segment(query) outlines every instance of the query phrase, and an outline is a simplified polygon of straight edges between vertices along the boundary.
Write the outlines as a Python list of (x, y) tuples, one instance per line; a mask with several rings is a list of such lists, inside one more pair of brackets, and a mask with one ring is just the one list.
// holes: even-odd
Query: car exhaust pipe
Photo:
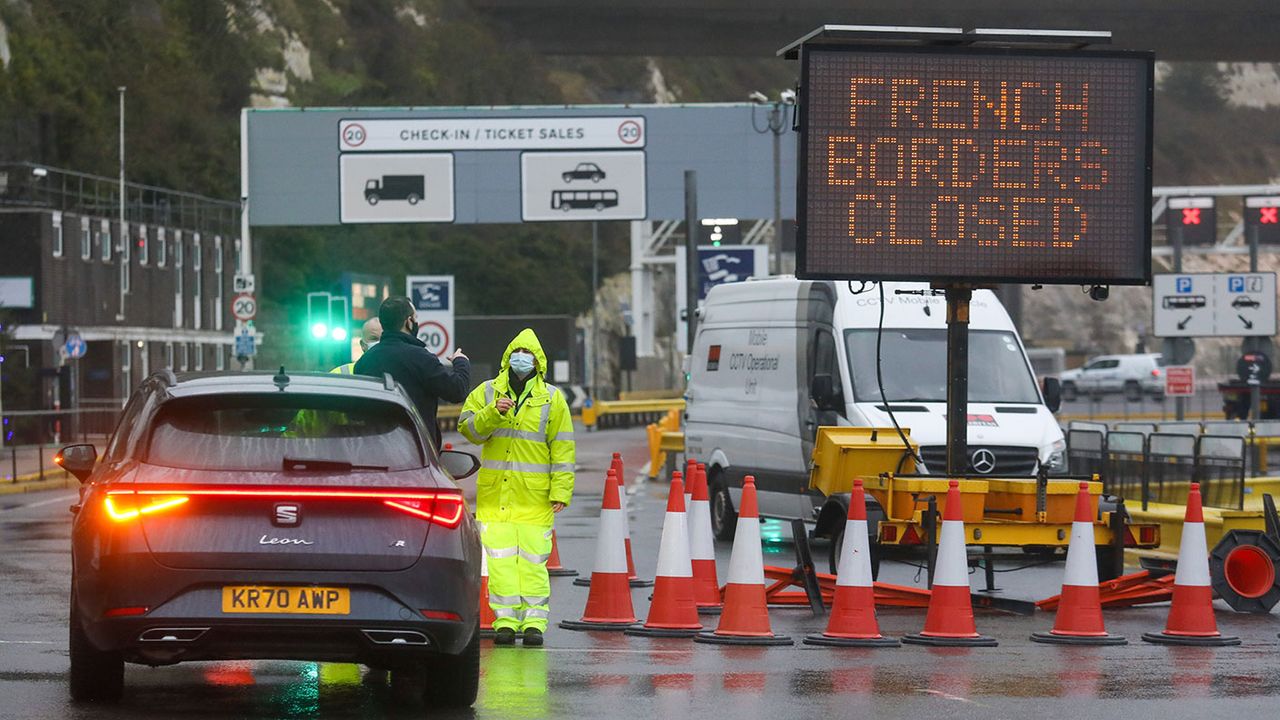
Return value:
[(152, 628), (141, 633), (138, 638), (139, 642), (190, 643), (200, 639), (210, 628), (204, 627), (202, 628)]
[(363, 629), (362, 631), (369, 640), (375, 644), (386, 645), (426, 646), (431, 644), (428, 638), (422, 633), (412, 630)]

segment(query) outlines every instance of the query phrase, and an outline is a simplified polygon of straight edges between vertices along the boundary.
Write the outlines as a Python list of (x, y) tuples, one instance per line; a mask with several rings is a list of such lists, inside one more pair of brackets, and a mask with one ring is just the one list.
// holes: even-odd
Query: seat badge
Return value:
[(300, 506), (296, 503), (278, 503), (274, 505), (272, 520), (272, 524), (278, 527), (297, 527), (300, 523)]

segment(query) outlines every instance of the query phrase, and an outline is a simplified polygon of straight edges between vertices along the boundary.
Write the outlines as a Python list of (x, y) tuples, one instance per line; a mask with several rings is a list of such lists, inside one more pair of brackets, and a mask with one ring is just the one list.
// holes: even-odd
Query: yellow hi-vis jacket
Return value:
[[(575, 449), (571, 414), (563, 392), (543, 380), (548, 362), (534, 331), (525, 328), (511, 341), (502, 357), (501, 370), (495, 378), (475, 388), (466, 399), (459, 416), (458, 429), (469, 440), (481, 446), (481, 467), (477, 479), (476, 519), (483, 523), (499, 522), (551, 526), (554, 522), (550, 502), (570, 503), (574, 487)], [(519, 398), (513, 397), (509, 379), (509, 358), (514, 349), (522, 347), (532, 351), (536, 360), (536, 368)], [(516, 401), (516, 406), (501, 415), (496, 408), (496, 398), (506, 396)]]

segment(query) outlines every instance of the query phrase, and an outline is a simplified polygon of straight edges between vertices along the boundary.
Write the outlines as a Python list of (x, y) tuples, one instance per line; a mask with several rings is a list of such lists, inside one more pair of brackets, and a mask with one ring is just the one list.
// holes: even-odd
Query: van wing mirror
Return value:
[(457, 450), (443, 450), (439, 455), (441, 466), (456, 480), (467, 478), (476, 472), (480, 467), (480, 461), (475, 455)]
[(838, 409), (838, 400), (835, 396), (834, 382), (830, 374), (823, 373), (814, 375), (811, 381), (811, 397), (820, 410), (829, 410)]
[(64, 447), (54, 456), (54, 462), (77, 478), (81, 483), (85, 483), (91, 474), (97, 459), (96, 448), (91, 444), (77, 444)]
[(1062, 397), (1061, 383), (1057, 377), (1045, 377), (1042, 381), (1042, 390), (1045, 403), (1049, 410), (1055, 414), (1061, 408)]

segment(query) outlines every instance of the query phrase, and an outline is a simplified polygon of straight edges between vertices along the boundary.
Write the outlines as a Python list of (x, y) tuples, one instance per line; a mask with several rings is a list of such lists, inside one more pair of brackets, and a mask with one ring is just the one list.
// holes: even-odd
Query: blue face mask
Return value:
[(509, 363), (511, 370), (516, 373), (519, 377), (523, 378), (529, 375), (534, 369), (534, 357), (531, 353), (517, 352), (510, 356)]

